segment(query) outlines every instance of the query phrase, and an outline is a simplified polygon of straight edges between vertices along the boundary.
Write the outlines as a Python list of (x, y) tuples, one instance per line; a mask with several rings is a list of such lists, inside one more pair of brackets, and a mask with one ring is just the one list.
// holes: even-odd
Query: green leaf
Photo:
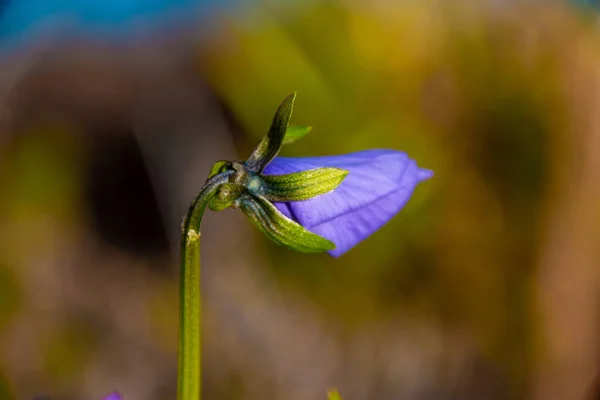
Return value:
[(323, 252), (335, 249), (335, 244), (328, 240), (307, 230), (297, 223), (289, 219), (284, 215), (270, 202), (262, 197), (254, 196), (248, 196), (240, 202), (240, 208), (255, 226), (272, 240), (278, 244), (288, 247), (301, 252), (312, 253)]
[(256, 173), (261, 173), (264, 169), (278, 154), (283, 144), (293, 110), (294, 103), (296, 96), (295, 92), (284, 99), (282, 103), (279, 107), (274, 117), (268, 133), (259, 143), (251, 155), (245, 163), (249, 170)]
[(342, 398), (338, 391), (335, 389), (333, 389), (328, 391), (328, 400), (342, 400)]
[(270, 201), (297, 201), (306, 200), (332, 191), (338, 187), (349, 173), (348, 171), (342, 169), (329, 167), (325, 167), (281, 175), (270, 175), (261, 177), (264, 183), (263, 192), (263, 196)]
[(287, 130), (285, 135), (283, 144), (286, 145), (294, 142), (302, 138), (312, 130), (312, 127), (310, 126), (290, 125)]

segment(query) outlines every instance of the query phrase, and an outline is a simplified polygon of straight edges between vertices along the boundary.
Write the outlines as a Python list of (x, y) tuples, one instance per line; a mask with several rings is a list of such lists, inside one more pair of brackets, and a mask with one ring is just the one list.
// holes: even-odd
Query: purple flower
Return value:
[(194, 201), (184, 222), (184, 233), (190, 224), (197, 208), (203, 211), (203, 200), (213, 212), (229, 208), (239, 208), (255, 226), (275, 242), (301, 252), (326, 252), (338, 258), (379, 229), (402, 209), (419, 183), (434, 176), (432, 171), (421, 168), (403, 152), (385, 149), (375, 149), (339, 156), (296, 158), (277, 157), (282, 146), (300, 138), (311, 130), (307, 127), (289, 125), (296, 93), (286, 97), (278, 109), (267, 134), (258, 144), (247, 161), (220, 161), (214, 164), (203, 188)]
[(350, 171), (342, 183), (333, 191), (304, 201), (284, 202), (274, 203), (278, 210), (310, 231), (335, 243), (336, 249), (328, 251), (331, 256), (338, 257), (345, 253), (379, 229), (404, 207), (418, 183), (433, 177), (433, 171), (421, 168), (403, 152), (385, 149), (374, 149), (344, 155), (316, 157), (296, 158), (277, 157), (265, 168), (264, 175), (280, 175), (324, 167), (335, 167)]
[(113, 392), (104, 397), (102, 400), (124, 400), (122, 396), (118, 393), (117, 392)]

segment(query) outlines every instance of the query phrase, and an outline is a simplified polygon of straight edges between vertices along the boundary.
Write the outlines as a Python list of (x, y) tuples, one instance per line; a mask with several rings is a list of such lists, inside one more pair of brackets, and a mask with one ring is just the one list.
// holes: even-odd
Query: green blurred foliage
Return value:
[(11, 386), (10, 382), (2, 372), (0, 369), (0, 397), (1, 399), (10, 400), (14, 400), (15, 398), (12, 392)]
[(15, 274), (14, 270), (7, 265), (0, 264), (0, 333), (8, 326), (12, 319), (18, 311), (18, 308), (22, 300), (19, 288), (19, 283)]
[(1, 197), (2, 213), (15, 218), (33, 218), (40, 215), (49, 214), (67, 219), (78, 216), (76, 207), (81, 203), (78, 193), (80, 189), (80, 177), (78, 173), (81, 169), (75, 168), (82, 162), (76, 158), (81, 155), (79, 144), (75, 139), (72, 130), (64, 126), (42, 126), (27, 132), (22, 132), (9, 150), (5, 151), (6, 157), (2, 160), (1, 185), (10, 196)]
[[(79, 144), (65, 127), (52, 126), (40, 126), (32, 131), (24, 132), (5, 149), (0, 164), (0, 186), (6, 195), (0, 196), (0, 213), (2, 220), (0, 227), (0, 338), (20, 313), (29, 314), (32, 310), (27, 285), (28, 276), (37, 272), (31, 262), (34, 258), (49, 252), (55, 252), (58, 238), (63, 237), (80, 221), (81, 199), (81, 169), (76, 167), (82, 162)], [(53, 383), (58, 385), (74, 378), (81, 369), (83, 362), (81, 341), (87, 341), (85, 332), (80, 325), (72, 327), (62, 326), (59, 332), (52, 332), (50, 326), (44, 336), (48, 341), (41, 346), (45, 348), (45, 372), (48, 378), (48, 387)], [(5, 391), (9, 391), (0, 382), (0, 399), (9, 398), (1, 395)]]
[(59, 329), (51, 333), (47, 336), (42, 344), (43, 369), (44, 375), (48, 377), (48, 391), (51, 392), (60, 388), (66, 384), (76, 379), (81, 379), (83, 371), (81, 367), (87, 363), (93, 353), (94, 349), (95, 338), (98, 334), (87, 324), (71, 320), (62, 325)]

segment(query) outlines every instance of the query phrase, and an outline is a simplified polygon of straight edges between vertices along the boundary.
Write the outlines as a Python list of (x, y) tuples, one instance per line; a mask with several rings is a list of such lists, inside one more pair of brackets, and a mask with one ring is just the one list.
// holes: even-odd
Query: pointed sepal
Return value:
[(302, 138), (312, 130), (312, 126), (289, 125), (285, 135), (283, 144), (286, 145), (294, 142)]
[(271, 203), (266, 199), (256, 196), (248, 196), (239, 201), (239, 207), (255, 226), (272, 240), (278, 244), (288, 247), (297, 251), (309, 253), (315, 253), (329, 251), (335, 248), (335, 244), (328, 240), (307, 230), (297, 223), (289, 219), (285, 216)]
[(245, 163), (249, 170), (256, 173), (261, 173), (264, 169), (278, 154), (284, 142), (293, 110), (294, 103), (296, 96), (295, 92), (284, 99), (282, 103), (279, 107), (274, 117), (268, 133), (259, 143), (251, 155)]
[(348, 171), (343, 169), (330, 167), (324, 167), (287, 174), (281, 175), (267, 175), (262, 177), (263, 186), (262, 193), (265, 198), (270, 201), (281, 202), (298, 201), (307, 200), (330, 192), (336, 189), (342, 182), (348, 174)]

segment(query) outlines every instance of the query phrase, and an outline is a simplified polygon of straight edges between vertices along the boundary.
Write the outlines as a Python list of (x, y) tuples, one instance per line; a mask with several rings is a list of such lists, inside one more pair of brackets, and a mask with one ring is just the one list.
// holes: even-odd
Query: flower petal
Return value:
[(348, 170), (349, 174), (337, 189), (329, 193), (304, 201), (281, 203), (273, 203), (283, 214), (298, 222), (307, 229), (330, 240), (336, 244), (336, 249), (328, 252), (335, 257), (339, 257), (380, 228), (402, 209), (409, 199), (418, 183), (432, 177), (432, 171), (418, 167), (415, 161), (411, 159), (403, 152), (385, 149), (375, 149), (337, 156), (294, 158), (276, 157), (264, 171), (265, 175), (281, 175), (321, 167), (335, 167)]

